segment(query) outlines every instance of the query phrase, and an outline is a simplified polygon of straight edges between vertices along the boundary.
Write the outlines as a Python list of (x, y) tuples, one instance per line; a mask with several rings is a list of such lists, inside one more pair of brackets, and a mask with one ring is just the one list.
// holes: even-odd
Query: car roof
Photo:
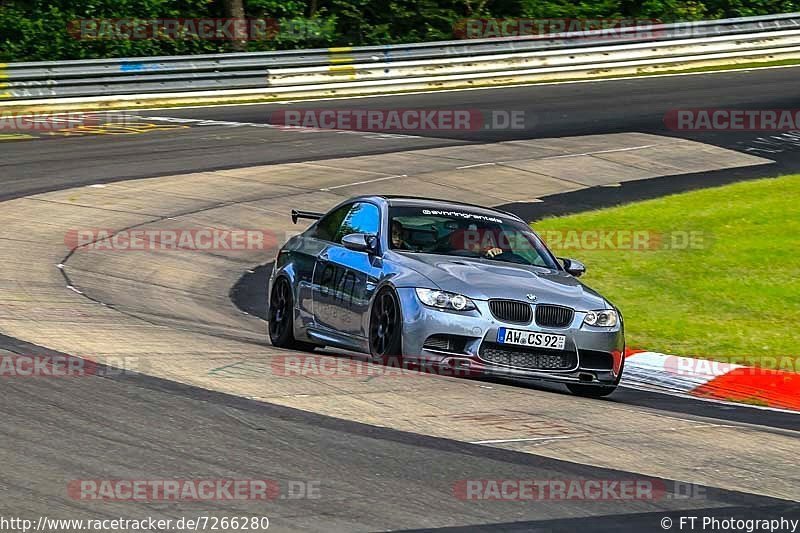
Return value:
[(489, 216), (498, 214), (516, 219), (521, 220), (517, 215), (505, 211), (463, 202), (436, 199), (403, 195), (373, 195), (360, 198), (380, 198), (386, 201), (390, 207), (423, 207), (439, 209), (462, 209), (467, 208), (474, 213)]

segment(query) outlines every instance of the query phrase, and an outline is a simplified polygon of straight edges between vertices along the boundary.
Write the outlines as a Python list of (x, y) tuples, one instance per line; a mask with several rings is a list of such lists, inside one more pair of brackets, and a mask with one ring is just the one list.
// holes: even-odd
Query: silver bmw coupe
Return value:
[(293, 210), (291, 218), (316, 220), (306, 231), (291, 238), (279, 251), (269, 282), (268, 320), (270, 341), (277, 347), (308, 349), (321, 345), (368, 353), (374, 362), (412, 364), (476, 375), (543, 380), (563, 383), (575, 394), (593, 397), (606, 396), (616, 389), (623, 371), (625, 345), (622, 315), (612, 303), (577, 279), (586, 269), (579, 261), (556, 258), (534, 231), (519, 217), (503, 211), (449, 201), (397, 196), (366, 196), (349, 199), (325, 214)]

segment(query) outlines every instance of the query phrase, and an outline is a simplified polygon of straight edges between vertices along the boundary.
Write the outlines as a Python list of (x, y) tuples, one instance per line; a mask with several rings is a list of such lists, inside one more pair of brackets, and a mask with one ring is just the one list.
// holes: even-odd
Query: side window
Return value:
[(318, 239), (329, 241), (334, 241), (343, 222), (346, 216), (353, 206), (353, 204), (348, 204), (339, 208), (325, 216), (317, 224), (313, 236)]
[(333, 241), (339, 243), (345, 235), (353, 233), (361, 233), (373, 235), (378, 235), (380, 224), (380, 213), (378, 207), (372, 204), (364, 202), (360, 202), (353, 205), (345, 217)]

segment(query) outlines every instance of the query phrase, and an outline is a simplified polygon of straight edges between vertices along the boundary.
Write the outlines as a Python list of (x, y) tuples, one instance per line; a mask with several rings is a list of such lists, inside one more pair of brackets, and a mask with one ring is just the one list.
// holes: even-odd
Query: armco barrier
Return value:
[(758, 62), (800, 58), (800, 13), (653, 26), (646, 31), (639, 28), (615, 29), (611, 40), (606, 30), (496, 39), (467, 40), (383, 46), (250, 53), (55, 62), (13, 63), (1, 66), (0, 105), (25, 105), (165, 99), (181, 100), (197, 98), (274, 96), (290, 92), (292, 97), (323, 96), (527, 82), (646, 72), (661, 69), (713, 66), (733, 62)]
[(633, 61), (651, 61), (655, 64), (665, 59), (700, 58), (714, 54), (735, 53), (744, 56), (751, 52), (769, 52), (794, 48), (800, 50), (800, 30), (772, 32), (766, 36), (762, 33), (673, 41), (641, 43), (613, 46), (592, 47), (509, 54), (439, 59), (434, 63), (427, 61), (407, 61), (387, 63), (364, 63), (335, 68), (327, 67), (314, 67), (275, 69), (268, 70), (268, 86), (286, 86), (343, 81), (390, 79), (442, 75), (472, 74), (554, 67), (573, 67), (577, 70), (587, 66), (601, 68), (606, 64)]

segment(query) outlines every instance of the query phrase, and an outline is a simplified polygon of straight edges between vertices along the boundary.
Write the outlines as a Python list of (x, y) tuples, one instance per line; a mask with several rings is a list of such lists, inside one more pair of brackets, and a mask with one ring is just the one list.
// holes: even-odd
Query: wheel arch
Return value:
[(291, 289), (293, 301), (292, 302), (296, 310), (297, 302), (297, 294), (296, 273), (292, 264), (293, 263), (288, 263), (277, 269), (273, 269), (267, 288), (267, 308), (269, 307), (273, 288), (276, 282), (281, 278), (287, 279)]
[(389, 279), (385, 279), (378, 284), (375, 288), (370, 302), (368, 307), (367, 314), (368, 320), (371, 320), (373, 307), (379, 294), (384, 290), (391, 290), (394, 294), (400, 308), (401, 318), (403, 317), (402, 303), (398, 291), (398, 287)]
[(399, 311), (400, 319), (400, 325), (401, 331), (399, 339), (401, 354), (403, 350), (403, 337), (402, 330), (404, 322), (404, 312), (402, 303), (402, 299), (398, 291), (398, 287), (389, 279), (385, 279), (378, 284), (375, 289), (367, 311), (367, 348), (370, 353), (372, 352), (371, 345), (372, 341), (371, 336), (371, 325), (373, 309), (378, 297), (383, 291), (388, 290), (392, 292)]

